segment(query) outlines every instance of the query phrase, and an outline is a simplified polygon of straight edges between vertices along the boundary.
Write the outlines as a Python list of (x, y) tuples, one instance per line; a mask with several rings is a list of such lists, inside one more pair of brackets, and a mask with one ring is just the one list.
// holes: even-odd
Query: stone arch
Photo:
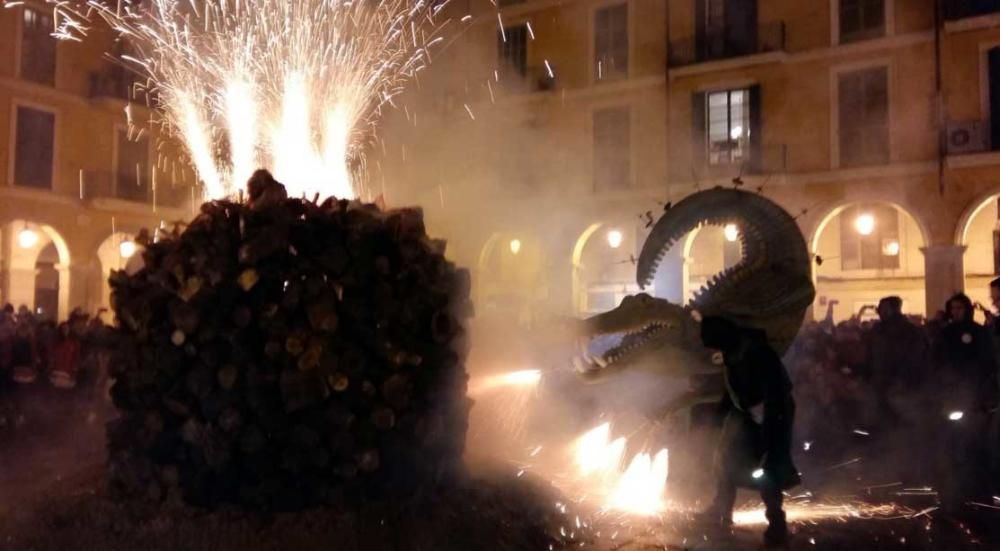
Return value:
[[(879, 198), (861, 198), (842, 201), (828, 206), (807, 235), (809, 251), (816, 261), (813, 266), (813, 277), (817, 290), (817, 304), (813, 314), (818, 318), (825, 316), (830, 301), (836, 300), (838, 304), (833, 310), (835, 319), (843, 320), (858, 312), (863, 305), (874, 304), (883, 296), (898, 295), (904, 299), (904, 310), (908, 313), (923, 315), (927, 312), (923, 249), (930, 243), (930, 234), (925, 224), (911, 210), (896, 202)], [(862, 217), (872, 223), (871, 229), (864, 233)]]
[(536, 307), (546, 300), (545, 250), (543, 241), (529, 232), (502, 231), (493, 233), (484, 243), (478, 256), (476, 286), (477, 315), (481, 317), (495, 315), (506, 317), (514, 316), (521, 325), (530, 325), (536, 314)]
[[(39, 290), (39, 259), (41, 256), (46, 269), (49, 264), (56, 271), (51, 280), (44, 275), (41, 283), (50, 289), (55, 288), (57, 309), (53, 314), (59, 319), (67, 317), (70, 311), (70, 271), (71, 259), (69, 246), (64, 236), (51, 225), (22, 219), (15, 219), (0, 226), (1, 243), (0, 256), (3, 260), (3, 280), (0, 284), (0, 292), (3, 296), (3, 302), (9, 302), (16, 306), (23, 304), (34, 310), (38, 307), (35, 293)], [(52, 248), (55, 254), (51, 255)]]
[(124, 269), (129, 258), (134, 254), (139, 254), (134, 241), (134, 235), (120, 230), (107, 236), (96, 248), (96, 257), (99, 267), (99, 278), (100, 288), (98, 308), (107, 308), (110, 312), (110, 287), (108, 281), (111, 271)]
[(573, 310), (575, 314), (590, 314), (608, 310), (616, 306), (625, 295), (640, 292), (635, 279), (635, 266), (632, 261), (638, 254), (643, 236), (636, 224), (623, 217), (615, 217), (590, 224), (580, 233), (574, 243), (571, 260), (572, 270)]
[(990, 281), (998, 276), (994, 256), (994, 233), (1000, 219), (1000, 189), (980, 196), (965, 209), (956, 227), (955, 236), (955, 244), (964, 247), (963, 280), (965, 291), (974, 301), (984, 304), (990, 304), (988, 285)]

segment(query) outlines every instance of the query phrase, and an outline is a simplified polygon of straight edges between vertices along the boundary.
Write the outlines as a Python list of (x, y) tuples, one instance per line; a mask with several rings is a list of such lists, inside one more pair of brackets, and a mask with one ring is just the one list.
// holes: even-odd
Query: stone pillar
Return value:
[(657, 297), (666, 299), (675, 304), (684, 304), (685, 290), (688, 273), (688, 261), (683, 256), (683, 248), (679, 242), (667, 252), (660, 264), (654, 278), (654, 293)]
[(949, 297), (956, 293), (964, 290), (964, 254), (966, 250), (966, 246), (950, 245), (935, 245), (921, 248), (925, 258), (925, 284), (926, 310), (928, 317), (932, 317), (935, 313), (944, 308), (945, 303)]

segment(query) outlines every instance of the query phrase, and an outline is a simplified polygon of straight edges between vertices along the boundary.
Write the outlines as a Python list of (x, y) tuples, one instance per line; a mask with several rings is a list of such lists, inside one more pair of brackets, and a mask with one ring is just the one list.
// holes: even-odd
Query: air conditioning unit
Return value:
[(989, 135), (987, 131), (987, 127), (982, 121), (969, 121), (949, 124), (946, 131), (947, 147), (948, 154), (960, 154), (980, 152), (988, 150), (990, 146), (989, 141)]

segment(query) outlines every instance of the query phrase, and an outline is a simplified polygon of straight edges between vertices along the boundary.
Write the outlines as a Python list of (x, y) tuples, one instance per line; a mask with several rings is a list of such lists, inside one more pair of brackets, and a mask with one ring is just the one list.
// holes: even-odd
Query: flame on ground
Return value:
[(604, 423), (580, 436), (572, 447), (573, 457), (579, 476), (593, 483), (592, 490), (603, 496), (603, 508), (611, 510), (616, 510), (644, 516), (653, 515), (663, 512), (666, 507), (664, 496), (668, 473), (668, 450), (662, 449), (653, 456), (644, 452), (634, 456), (625, 470), (621, 471), (627, 440), (623, 437), (612, 440), (610, 423)]

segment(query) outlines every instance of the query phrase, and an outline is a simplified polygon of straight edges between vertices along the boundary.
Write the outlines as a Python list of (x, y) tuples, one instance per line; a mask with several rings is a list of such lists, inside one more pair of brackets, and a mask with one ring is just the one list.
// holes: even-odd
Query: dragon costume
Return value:
[[(588, 382), (602, 383), (627, 370), (641, 370), (671, 378), (684, 377), (696, 378), (721, 374), (721, 355), (704, 347), (700, 339), (699, 319), (709, 316), (723, 317), (744, 327), (762, 330), (775, 350), (782, 355), (797, 335), (806, 311), (815, 298), (810, 259), (804, 239), (794, 219), (783, 209), (762, 195), (736, 189), (715, 188), (693, 194), (667, 210), (652, 228), (637, 260), (637, 282), (643, 290), (651, 283), (664, 255), (690, 232), (706, 225), (722, 226), (733, 224), (738, 228), (742, 254), (740, 261), (711, 279), (687, 305), (681, 305), (643, 293), (626, 297), (617, 308), (582, 321), (582, 335), (586, 340), (615, 334), (623, 336), (618, 344), (598, 355), (585, 353), (574, 359), (578, 374)], [(663, 415), (703, 402), (719, 401), (720, 387), (709, 385), (683, 394), (662, 410)]]

